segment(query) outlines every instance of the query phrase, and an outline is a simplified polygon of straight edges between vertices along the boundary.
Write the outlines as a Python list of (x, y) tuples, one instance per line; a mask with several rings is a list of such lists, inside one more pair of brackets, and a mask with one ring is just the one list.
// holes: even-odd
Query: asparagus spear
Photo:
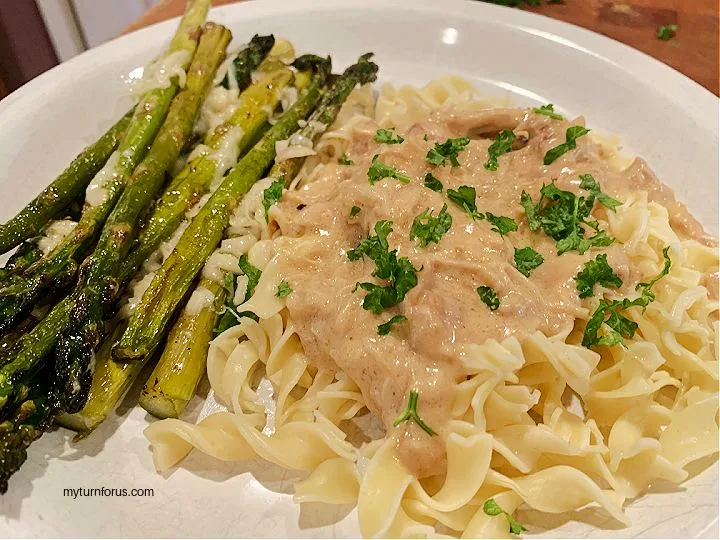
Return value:
[(62, 412), (55, 419), (55, 423), (78, 432), (80, 437), (86, 436), (102, 423), (122, 398), (144, 366), (143, 362), (122, 364), (113, 361), (111, 355), (112, 347), (120, 337), (126, 328), (126, 323), (119, 323), (105, 339), (96, 354), (95, 367), (92, 383), (89, 393), (88, 401), (81, 411), (71, 414)]
[[(241, 91), (251, 84), (251, 73), (257, 68), (273, 47), (275, 43), (274, 35), (260, 36), (256, 34), (251, 40), (247, 47), (240, 51), (233, 61), (234, 76), (237, 86)], [(230, 69), (223, 79), (221, 85), (226, 88), (230, 87), (229, 77), (231, 74)]]
[[(144, 155), (148, 146), (155, 136), (164, 120), (170, 104), (178, 89), (177, 84), (173, 83), (169, 87), (150, 91), (146, 94), (138, 105), (117, 151), (118, 158), (110, 180), (104, 187), (104, 197), (101, 203), (87, 208), (73, 233), (64, 239), (51, 254), (43, 258), (26, 270), (22, 276), (15, 276), (9, 285), (0, 289), (0, 333), (12, 326), (31, 310), (33, 305), (44, 292), (53, 287), (61, 287), (73, 279), (79, 263), (96, 240), (100, 230), (124, 189), (128, 178)], [(191, 57), (196, 48), (199, 30), (209, 7), (210, 0), (192, 0), (176, 34), (171, 43), (169, 52), (187, 51)]]
[(140, 304), (131, 317), (128, 328), (113, 352), (115, 358), (122, 361), (140, 361), (149, 355), (157, 346), (163, 337), (171, 317), (208, 257), (221, 239), (231, 213), (242, 197), (261, 176), (275, 157), (275, 143), (286, 138), (296, 130), (298, 120), (304, 119), (314, 108), (321, 96), (329, 65), (318, 72), (297, 101), (246, 155), (228, 175), (186, 230), (173, 252), (158, 271)]
[[(179, 318), (170, 331), (167, 344), (159, 361), (144, 387), (138, 403), (147, 411), (158, 418), (178, 418), (195, 392), (197, 385), (205, 372), (207, 352), (218, 313), (224, 304), (225, 296), (224, 288), (214, 281), (203, 279), (200, 286), (206, 288), (214, 298), (212, 304), (196, 313), (186, 306)], [(136, 365), (136, 361), (124, 365)]]
[(142, 163), (136, 169), (106, 223), (94, 252), (84, 263), (84, 275), (74, 294), (76, 303), (71, 315), (71, 323), (57, 343), (53, 383), (62, 409), (69, 413), (79, 412), (85, 404), (92, 380), (92, 358), (100, 340), (99, 328), (108, 306), (115, 296), (119, 286), (118, 275), (135, 235), (135, 230), (141, 214), (151, 203), (164, 181), (166, 172), (176, 160), (191, 131), (201, 103), (211, 85), (214, 74), (224, 57), (231, 35), (225, 27), (207, 22), (189, 71), (186, 86), (172, 102), (166, 120)]
[[(329, 90), (323, 97), (318, 107), (309, 118), (307, 123), (299, 132), (302, 137), (312, 141), (314, 145), (327, 128), (334, 122), (343, 104), (352, 90), (359, 84), (361, 85), (375, 81), (377, 76), (378, 66), (370, 60), (374, 53), (366, 53), (359, 58), (357, 63), (347, 68), (344, 73), (335, 80)], [(305, 158), (291, 158), (275, 164), (269, 175), (275, 178), (279, 178), (284, 175), (286, 186), (290, 184), (301, 168)]]
[(42, 252), (37, 244), (38, 237), (22, 242), (14, 254), (8, 260), (4, 268), (0, 269), (0, 282), (8, 278), (10, 275), (21, 272), (33, 264), (42, 257)]
[[(121, 282), (126, 281), (159, 246), (163, 241), (170, 237), (184, 219), (186, 211), (192, 207), (209, 188), (217, 173), (220, 166), (219, 159), (211, 156), (198, 156), (190, 162), (172, 182), (159, 201), (152, 215), (141, 232), (136, 246), (131, 252), (128, 260), (124, 265)], [(274, 107), (279, 100), (279, 90), (287, 85), (292, 77), (292, 72), (286, 69), (271, 74), (249, 88), (241, 96), (240, 105), (231, 118), (216, 130), (209, 142), (210, 150), (216, 150), (233, 144), (238, 152), (242, 153), (258, 135), (265, 125), (268, 118), (267, 107)], [(239, 141), (233, 141), (232, 128), (241, 129), (243, 134)]]
[[(23, 276), (29, 289), (25, 294), (10, 299), (17, 303), (15, 311), (9, 310), (4, 303), (8, 298), (0, 298), (0, 333), (11, 324), (32, 308), (35, 301), (46, 288), (61, 276), (74, 272), (73, 266), (93, 242), (123, 189), (130, 173), (144, 154), (149, 143), (153, 139), (164, 119), (171, 100), (177, 90), (177, 84), (171, 84), (169, 88), (152, 90), (145, 95), (138, 105), (118, 149), (118, 162), (112, 179), (105, 188), (107, 193), (105, 202), (87, 209), (74, 231), (52, 253), (27, 269)], [(0, 409), (18, 402), (27, 388), (27, 379), (39, 366), (69, 323), (69, 315), (76, 299), (69, 295), (56, 305), (34, 329), (19, 340), (19, 348), (13, 360), (0, 368)], [(197, 45), (198, 32), (209, 7), (210, 0), (192, 0), (170, 45), (169, 52), (185, 50), (192, 55)]]
[[(150, 413), (159, 418), (178, 417), (193, 394), (200, 380), (204, 374), (208, 347), (220, 310), (225, 302), (227, 290), (214, 281), (202, 279), (196, 291), (206, 289), (214, 296), (214, 301), (197, 312), (184, 309), (169, 334), (165, 350), (144, 387), (139, 404)], [(360, 57), (357, 64), (350, 67), (333, 83), (300, 133), (315, 143), (326, 129), (334, 122), (342, 105), (356, 85), (375, 81), (378, 66), (370, 61), (371, 53)], [(296, 176), (305, 158), (293, 158), (275, 164), (269, 175), (278, 179), (285, 174), (287, 184)]]
[(94, 143), (83, 150), (58, 177), (12, 219), (0, 226), (0, 254), (5, 253), (22, 242), (38, 234), (50, 219), (62, 212), (69, 204), (82, 194), (96, 173), (101, 169), (118, 145), (131, 120), (133, 112), (132, 109)]
[(27, 458), (27, 448), (49, 428), (57, 411), (47, 393), (48, 389), (47, 374), (41, 374), (27, 397), (16, 409), (8, 419), (0, 423), (0, 494), (4, 494), (8, 488), (8, 479), (20, 468)]

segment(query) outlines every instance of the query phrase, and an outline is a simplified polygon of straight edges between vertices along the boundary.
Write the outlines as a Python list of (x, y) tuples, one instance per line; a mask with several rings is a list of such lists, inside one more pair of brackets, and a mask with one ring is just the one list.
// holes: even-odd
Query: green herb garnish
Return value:
[(404, 138), (399, 135), (393, 138), (393, 130), (382, 129), (378, 129), (374, 136), (374, 141), (378, 143), (391, 145), (394, 144), (399, 144), (404, 142)]
[(278, 203), (282, 197), (284, 186), (284, 175), (272, 182), (270, 186), (264, 190), (262, 203), (264, 210), (265, 219), (268, 221), (268, 211), (271, 206)]
[(459, 167), (460, 164), (457, 158), (459, 152), (463, 151), (470, 141), (467, 137), (460, 138), (449, 138), (443, 144), (435, 143), (434, 147), (427, 152), (426, 161), (431, 164), (437, 166), (441, 166), (445, 164), (446, 159), (450, 161), (452, 167)]
[(397, 258), (397, 249), (390, 251), (387, 240), (388, 235), (392, 232), (392, 221), (382, 220), (376, 223), (374, 229), (376, 234), (360, 242), (357, 247), (347, 252), (347, 257), (352, 261), (358, 260), (366, 256), (375, 263), (376, 268), (372, 275), (380, 279), (388, 281), (388, 285), (382, 286), (367, 282), (359, 283), (358, 287), (367, 292), (363, 302), (363, 308), (377, 314), (403, 301), (408, 291), (417, 285), (418, 280), (417, 273), (422, 269), (416, 269), (407, 257)]
[(360, 213), (361, 209), (360, 207), (356, 206), (352, 206), (349, 216), (350, 218), (354, 218), (355, 217)]
[(591, 195), (601, 204), (614, 212), (615, 208), (623, 203), (602, 192), (599, 184), (591, 174), (583, 174), (579, 176), (581, 180), (580, 187), (590, 192)]
[(370, 184), (374, 184), (376, 182), (385, 178), (393, 178), (403, 183), (410, 183), (410, 177), (397, 171), (394, 167), (383, 163), (379, 161), (379, 155), (375, 155), (372, 160), (371, 165), (368, 171), (368, 177)]
[(226, 273), (224, 279), (224, 288), (226, 291), (226, 298), (222, 313), (218, 321), (217, 325), (213, 330), (214, 335), (216, 336), (237, 325), (242, 317), (247, 317), (257, 322), (259, 318), (255, 313), (248, 311), (237, 313), (234, 308), (235, 285), (236, 281), (235, 275), (231, 273)]
[(447, 189), (447, 195), (450, 200), (468, 213), (473, 220), (484, 219), (485, 216), (481, 213), (477, 212), (476, 199), (476, 191), (474, 187), (462, 185), (457, 190), (451, 189)]
[(503, 514), (506, 518), (508, 522), (510, 532), (516, 535), (520, 535), (522, 532), (527, 530), (523, 525), (516, 521), (512, 515), (505, 511), (495, 502), (493, 498), (491, 498), (484, 502), (483, 509), (484, 513), (489, 516), (496, 516)]
[(489, 212), (485, 212), (485, 218), (492, 226), (491, 231), (497, 232), (502, 236), (510, 232), (517, 231), (518, 227), (516, 222), (512, 218), (505, 216), (496, 216)]
[(498, 309), (500, 305), (499, 299), (496, 293), (491, 287), (487, 286), (478, 286), (476, 291), (480, 298), (487, 306), (492, 312)]
[(486, 170), (496, 171), (498, 167), (498, 157), (512, 151), (512, 146), (516, 138), (514, 133), (510, 130), (503, 130), (498, 134), (493, 142), (488, 149), (488, 159), (484, 166)]
[(562, 155), (571, 150), (577, 148), (576, 140), (590, 132), (590, 130), (582, 126), (572, 126), (566, 129), (566, 142), (554, 147), (547, 151), (544, 157), (544, 164), (549, 165), (552, 163)]
[[(560, 190), (553, 181), (550, 185), (543, 185), (540, 191), (540, 200), (535, 205), (530, 195), (523, 191), (520, 202), (525, 211), (529, 226), (532, 231), (536, 231), (542, 228), (545, 234), (555, 239), (558, 255), (568, 251), (575, 250), (582, 254), (592, 247), (598, 247), (610, 245), (614, 239), (601, 230), (597, 221), (589, 219), (596, 199), (596, 194), (601, 194), (605, 204), (611, 207), (620, 203), (601, 192), (599, 186), (591, 176), (583, 181), (591, 193), (588, 197), (578, 196), (571, 192)], [(583, 225), (595, 230), (596, 234), (588, 238), (585, 237), (585, 229)]]
[(425, 187), (437, 192), (442, 192), (443, 188), (443, 184), (431, 173), (429, 172), (425, 175), (424, 182)]
[(276, 297), (280, 298), (284, 298), (293, 292), (293, 290), (288, 283), (283, 279), (278, 286), (276, 293)]
[(253, 294), (262, 274), (261, 270), (254, 266), (249, 262), (247, 254), (243, 254), (240, 258), (238, 264), (243, 274), (247, 276), (248, 282), (244, 302), (246, 302)]
[(418, 239), (418, 246), (425, 247), (431, 242), (438, 243), (442, 237), (450, 228), (452, 224), (452, 216), (447, 211), (447, 206), (445, 203), (437, 216), (433, 216), (431, 211), (427, 209), (415, 217), (409, 235), (410, 240)]
[(556, 120), (564, 120), (563, 116), (559, 114), (554, 111), (554, 106), (551, 102), (550, 104), (544, 105), (538, 108), (534, 108), (533, 111), (537, 114), (544, 115)]
[(394, 325), (407, 320), (406, 316), (400, 315), (396, 315), (386, 322), (378, 325), (377, 330), (379, 335), (386, 335), (390, 333), (393, 325)]
[[(668, 253), (669, 247), (663, 249), (664, 266), (660, 273), (649, 282), (639, 283), (635, 289), (641, 293), (638, 297), (632, 300), (626, 298), (621, 300), (608, 301), (604, 299), (600, 300), (598, 306), (587, 323), (583, 336), (582, 345), (588, 348), (595, 346), (612, 346), (618, 344), (624, 344), (624, 340), (633, 338), (638, 327), (637, 323), (622, 314), (622, 311), (634, 306), (645, 309), (649, 304), (655, 300), (655, 294), (651, 289), (655, 283), (669, 273), (671, 266), (671, 260)], [(607, 327), (607, 331), (603, 336), (599, 333), (603, 325)]]
[(678, 28), (678, 24), (672, 24), (668, 25), (662, 25), (658, 27), (656, 35), (659, 40), (667, 41), (674, 37)]
[(346, 153), (343, 153), (339, 159), (338, 158), (338, 163), (342, 165), (354, 165), (354, 161), (348, 157)]
[(515, 248), (514, 253), (514, 260), (516, 268), (524, 275), (529, 278), (532, 271), (541, 265), (545, 261), (541, 254), (536, 251), (531, 247)]
[(403, 413), (394, 421), (393, 426), (396, 427), (402, 423), (408, 421), (414, 422), (429, 435), (433, 436), (438, 434), (422, 420), (417, 411), (417, 407), (419, 398), (419, 394), (417, 390), (412, 390), (409, 395), (408, 405)]
[(613, 270), (608, 263), (606, 254), (600, 254), (593, 260), (587, 261), (582, 269), (575, 277), (576, 285), (580, 298), (587, 298), (593, 296), (593, 289), (595, 284), (600, 284), (600, 286), (617, 288), (622, 286), (622, 280)]

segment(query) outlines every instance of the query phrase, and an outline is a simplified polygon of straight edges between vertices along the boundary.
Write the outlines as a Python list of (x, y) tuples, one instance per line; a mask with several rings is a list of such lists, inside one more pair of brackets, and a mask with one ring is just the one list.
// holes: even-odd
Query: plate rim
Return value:
[[(653, 88), (672, 100), (698, 120), (706, 119), (711, 112), (716, 117), (720, 104), (720, 98), (692, 79), (659, 60), (622, 42), (582, 27), (533, 12), (489, 4), (472, 0), (344, 0), (340, 2), (333, 0), (249, 0), (210, 8), (209, 19), (216, 15), (238, 11), (250, 17), (268, 16), (277, 11), (304, 11), (308, 8), (337, 11), (355, 9), (402, 8), (420, 11), (442, 11), (449, 14), (460, 14), (467, 9), (488, 15), (485, 20), (490, 23), (512, 28), (571, 47), (620, 69), (634, 79), (659, 82)], [(165, 30), (176, 25), (180, 17), (174, 17), (117, 37), (66, 61), (41, 74), (0, 100), (0, 115), (18, 104), (42, 94), (45, 86), (49, 87), (63, 78), (90, 67), (100, 59), (121, 51), (126, 47), (140, 47), (147, 42), (164, 39), (171, 35)], [(714, 133), (718, 132), (717, 122), (710, 123), (705, 120), (704, 125)], [(632, 65), (632, 72), (626, 65)]]

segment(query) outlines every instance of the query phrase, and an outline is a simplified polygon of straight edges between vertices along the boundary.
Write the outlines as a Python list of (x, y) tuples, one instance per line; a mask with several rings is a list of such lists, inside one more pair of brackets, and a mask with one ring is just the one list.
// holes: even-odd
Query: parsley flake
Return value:
[(236, 278), (233, 273), (226, 273), (224, 279), (225, 303), (222, 309), (221, 315), (217, 325), (213, 330), (215, 336), (219, 335), (231, 328), (239, 324), (241, 317), (247, 317), (252, 319), (257, 322), (259, 318), (255, 313), (248, 311), (237, 313), (234, 308), (234, 302)]
[[(597, 221), (589, 219), (596, 199), (592, 190), (589, 197), (578, 196), (571, 192), (560, 190), (553, 181), (550, 185), (543, 185), (540, 191), (540, 199), (538, 203), (534, 204), (530, 195), (523, 191), (521, 195), (521, 204), (524, 208), (530, 229), (536, 231), (542, 228), (545, 234), (556, 240), (557, 253), (560, 255), (568, 251), (575, 250), (582, 254), (592, 247), (598, 247), (610, 245), (614, 239), (601, 230)], [(588, 238), (585, 237), (585, 229), (583, 225), (595, 230), (596, 234)], [(612, 205), (614, 200), (606, 196), (606, 204)], [(596, 192), (601, 193), (598, 184)]]
[(378, 143), (391, 145), (394, 144), (401, 144), (404, 140), (403, 136), (398, 135), (395, 137), (393, 137), (393, 130), (382, 129), (378, 129), (374, 136), (374, 141)]
[(379, 161), (379, 155), (375, 155), (372, 160), (371, 165), (368, 171), (368, 177), (370, 184), (374, 184), (376, 182), (385, 178), (392, 178), (404, 183), (410, 183), (410, 177), (397, 171), (397, 169), (392, 166), (383, 163)]
[(429, 172), (425, 175), (424, 182), (425, 187), (437, 192), (442, 192), (443, 188), (443, 185), (440, 180), (435, 177), (432, 173)]
[(597, 201), (604, 206), (613, 211), (622, 203), (619, 201), (602, 192), (599, 184), (591, 174), (583, 174), (579, 176), (581, 180), (580, 187), (590, 192), (592, 196), (594, 196)]
[(502, 130), (496, 137), (488, 149), (488, 159), (484, 166), (486, 170), (496, 171), (498, 168), (498, 157), (512, 151), (512, 146), (516, 138), (514, 133), (510, 130)]
[(476, 291), (480, 298), (487, 306), (492, 312), (498, 309), (500, 305), (499, 299), (496, 293), (491, 287), (487, 286), (478, 286)]
[(544, 165), (550, 165), (562, 155), (577, 147), (576, 140), (590, 132), (590, 130), (582, 126), (572, 126), (566, 129), (566, 142), (554, 147), (547, 151), (544, 157)]
[[(624, 340), (633, 338), (638, 328), (638, 324), (621, 312), (633, 306), (645, 309), (649, 304), (655, 300), (655, 294), (651, 289), (657, 282), (669, 273), (671, 266), (668, 246), (663, 249), (664, 265), (660, 273), (648, 282), (641, 282), (635, 288), (641, 293), (637, 298), (608, 301), (604, 299), (600, 300), (598, 306), (588, 321), (583, 336), (582, 345), (588, 348), (595, 346), (612, 346), (618, 344), (624, 345)], [(600, 336), (600, 331), (604, 324), (607, 328), (605, 334)]]
[(505, 216), (496, 216), (490, 212), (486, 212), (485, 217), (490, 224), (494, 226), (490, 230), (498, 233), (502, 236), (510, 232), (517, 231), (518, 227), (516, 222), (512, 218)]
[(350, 218), (354, 218), (355, 217), (361, 212), (361, 208), (357, 206), (352, 206), (349, 216)]
[(436, 166), (440, 166), (444, 165), (446, 160), (450, 161), (452, 167), (459, 167), (460, 164), (457, 158), (459, 152), (463, 151), (470, 141), (467, 137), (460, 138), (449, 138), (443, 144), (435, 143), (434, 147), (427, 152), (426, 161), (431, 164)]
[(429, 435), (433, 436), (438, 434), (422, 420), (417, 411), (417, 407), (419, 399), (419, 392), (416, 390), (412, 390), (409, 395), (408, 405), (403, 413), (394, 421), (393, 426), (396, 427), (402, 423), (408, 421), (414, 422)]
[(351, 166), (349, 165), (354, 165), (354, 161), (348, 157), (346, 153), (343, 153), (339, 159), (338, 158), (338, 163), (342, 165)]
[(516, 268), (524, 275), (529, 278), (532, 271), (541, 265), (544, 261), (543, 256), (531, 247), (515, 248), (514, 253), (514, 260)]
[(418, 243), (419, 247), (425, 247), (431, 242), (438, 243), (442, 237), (450, 228), (452, 224), (452, 218), (451, 214), (447, 212), (447, 206), (445, 203), (437, 216), (433, 216), (431, 211), (427, 209), (419, 214), (415, 217), (409, 234), (409, 239), (412, 240), (418, 239)]
[(393, 325), (406, 321), (408, 319), (402, 315), (396, 315), (386, 322), (378, 325), (377, 330), (379, 335), (386, 335), (390, 333)]
[(280, 298), (284, 298), (288, 296), (295, 290), (291, 288), (287, 281), (283, 280), (279, 284), (276, 293), (276, 297)]
[(523, 525), (516, 521), (512, 515), (505, 511), (497, 504), (493, 498), (486, 500), (483, 506), (484, 513), (489, 516), (493, 516), (504, 515), (508, 522), (510, 532), (516, 535), (520, 535), (522, 532), (527, 530)]
[(600, 284), (600, 286), (617, 288), (622, 286), (622, 280), (613, 270), (608, 263), (606, 254), (600, 254), (593, 260), (587, 261), (582, 269), (575, 277), (576, 285), (580, 298), (587, 298), (593, 296), (593, 289), (595, 284)]
[(658, 27), (656, 35), (658, 39), (663, 41), (667, 41), (674, 37), (675, 37), (678, 26), (677, 24), (671, 24), (669, 25), (662, 25)]
[(270, 186), (264, 190), (262, 203), (264, 210), (265, 219), (268, 221), (268, 212), (271, 206), (278, 203), (282, 197), (284, 186), (284, 175), (272, 182)]
[(447, 195), (450, 200), (469, 214), (473, 220), (484, 219), (485, 216), (481, 213), (477, 212), (476, 199), (476, 191), (474, 187), (462, 185), (456, 190), (449, 188), (447, 191)]
[(262, 275), (262, 271), (249, 262), (247, 254), (243, 254), (239, 260), (238, 265), (244, 275), (246, 275), (248, 279), (248, 283), (244, 301), (245, 302), (253, 295), (256, 287)]
[(397, 258), (397, 249), (390, 252), (387, 237), (393, 230), (391, 221), (381, 220), (376, 223), (374, 229), (376, 234), (360, 242), (357, 247), (347, 252), (348, 259), (352, 261), (361, 260), (365, 255), (375, 263), (376, 268), (372, 275), (380, 279), (388, 281), (388, 285), (383, 286), (367, 282), (358, 283), (358, 287), (368, 293), (363, 300), (363, 308), (376, 314), (380, 314), (384, 310), (402, 302), (409, 291), (416, 286), (418, 281), (417, 274), (421, 269), (416, 269), (407, 257)]
[(554, 111), (554, 106), (551, 102), (538, 108), (534, 108), (533, 111), (537, 114), (544, 115), (556, 120), (564, 120), (563, 116), (559, 114)]

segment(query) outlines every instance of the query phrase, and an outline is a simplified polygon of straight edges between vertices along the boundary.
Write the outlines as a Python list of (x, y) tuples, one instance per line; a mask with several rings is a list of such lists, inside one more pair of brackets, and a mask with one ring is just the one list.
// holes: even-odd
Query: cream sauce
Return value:
[[(355, 166), (328, 163), (312, 183), (284, 195), (276, 216), (284, 238), (279, 243), (279, 272), (295, 291), (287, 297), (287, 306), (307, 354), (316, 365), (342, 370), (358, 384), (370, 410), (379, 416), (397, 441), (398, 453), (405, 465), (419, 477), (442, 473), (446, 467), (444, 434), (460, 373), (457, 360), (462, 345), (515, 335), (521, 337), (540, 329), (545, 335), (569, 334), (577, 318), (587, 318), (591, 301), (579, 299), (574, 278), (585, 262), (603, 251), (624, 284), (619, 293), (629, 295), (640, 277), (619, 243), (581, 255), (573, 251), (557, 257), (554, 240), (540, 232), (530, 232), (519, 198), (524, 189), (537, 201), (540, 187), (556, 178), (559, 188), (579, 193), (580, 174), (591, 173), (605, 192), (622, 200), (630, 189), (647, 189), (651, 197), (667, 197), (668, 191), (636, 163), (624, 172), (611, 169), (603, 157), (603, 148), (588, 137), (578, 138), (576, 150), (567, 153), (549, 166), (542, 165), (547, 150), (565, 141), (566, 127), (584, 123), (581, 118), (570, 122), (558, 121), (520, 109), (498, 109), (471, 113), (435, 112), (428, 120), (401, 132), (406, 141), (398, 145), (379, 145), (372, 138), (378, 126), (369, 119), (355, 128), (347, 151)], [(378, 316), (362, 308), (364, 290), (352, 291), (358, 281), (380, 282), (371, 276), (375, 266), (371, 260), (349, 261), (345, 253), (373, 232), (374, 223), (382, 219), (392, 220), (394, 229), (387, 241), (419, 269), (418, 282), (403, 302)], [(474, 221), (443, 194), (424, 187), (423, 178), (429, 170), (449, 189), (467, 185), (477, 188), (477, 211), (512, 217), (520, 228), (502, 238), (486, 220)], [(420, 249), (408, 236), (414, 217), (429, 207), (436, 216), (445, 202), (453, 219), (452, 227), (439, 242)], [(459, 155), (460, 167), (431, 167), (424, 158), (435, 142), (467, 135), (473, 140)], [(498, 171), (488, 171), (483, 168), (493, 136), (501, 129), (512, 129), (528, 143), (500, 157)], [(440, 436), (430, 437), (412, 422), (393, 428), (393, 421), (404, 411), (411, 389), (420, 391), (418, 413)], [(388, 178), (371, 185), (366, 174), (374, 155), (411, 177), (409, 185)], [(532, 246), (546, 261), (527, 278), (514, 267), (514, 248)], [(498, 311), (490, 311), (475, 291), (480, 284), (494, 288), (501, 302)], [(408, 318), (385, 336), (378, 335), (377, 326), (400, 313)], [(593, 214), (607, 230), (604, 218), (606, 210), (597, 205)], [(355, 218), (348, 217), (353, 205), (362, 209)], [(693, 223), (688, 215), (681, 216), (686, 223)], [(678, 205), (678, 215), (688, 213)], [(686, 232), (696, 234), (691, 225)]]

